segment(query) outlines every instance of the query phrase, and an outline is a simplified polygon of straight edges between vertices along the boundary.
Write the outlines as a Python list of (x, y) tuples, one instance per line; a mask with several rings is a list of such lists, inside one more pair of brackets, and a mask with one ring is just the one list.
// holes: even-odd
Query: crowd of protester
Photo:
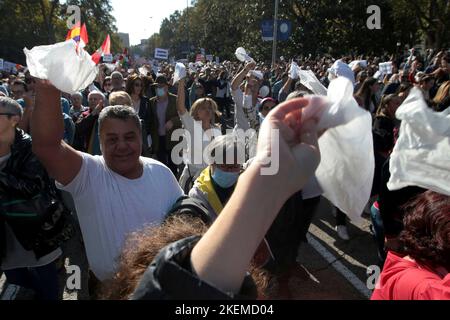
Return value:
[[(10, 283), (33, 289), (38, 299), (58, 299), (58, 262), (63, 253), (60, 246), (73, 235), (74, 224), (79, 224), (89, 264), (91, 297), (109, 299), (184, 299), (275, 298), (286, 297), (282, 291), (274, 292), (266, 285), (272, 277), (287, 282), (294, 269), (299, 245), (304, 241), (321, 198), (321, 192), (307, 192), (320, 158), (314, 121), (294, 125), (286, 119), (307, 105), (313, 92), (291, 70), (294, 63), (302, 70), (311, 70), (325, 88), (337, 77), (347, 77), (354, 85), (354, 97), (360, 107), (372, 115), (375, 171), (371, 197), (365, 210), (370, 214), (378, 258), (385, 267), (372, 299), (450, 299), (450, 207), (449, 196), (412, 186), (396, 191), (388, 190), (390, 156), (399, 134), (400, 122), (394, 115), (413, 87), (420, 89), (430, 109), (445, 113), (450, 105), (450, 52), (434, 50), (421, 53), (412, 49), (407, 54), (387, 56), (300, 57), (275, 63), (226, 61), (221, 63), (205, 62), (186, 64), (186, 76), (174, 83), (175, 66), (168, 63), (111, 69), (101, 63), (96, 80), (84, 90), (70, 95), (60, 92), (49, 82), (32, 77), (26, 68), (15, 74), (3, 74), (0, 88), (0, 268)], [(258, 174), (272, 128), (283, 129), (280, 170), (274, 177), (263, 177)], [(240, 140), (233, 130), (251, 128), (257, 132), (256, 157), (220, 162), (214, 157), (194, 161), (194, 155), (207, 150), (213, 155), (222, 154), (223, 158), (251, 148), (251, 142)], [(344, 240), (350, 240), (345, 213), (334, 207), (337, 235)], [(391, 62), (389, 71), (381, 70), (380, 63)], [(201, 132), (201, 144), (189, 139)], [(299, 155), (292, 150), (300, 143), (303, 147)], [(295, 161), (296, 157), (303, 159), (302, 165)], [(178, 155), (183, 162), (174, 161)]]

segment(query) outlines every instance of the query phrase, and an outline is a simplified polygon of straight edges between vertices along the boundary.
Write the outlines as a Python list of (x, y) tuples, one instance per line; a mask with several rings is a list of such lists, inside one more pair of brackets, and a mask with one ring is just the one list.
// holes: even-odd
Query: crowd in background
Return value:
[[(395, 191), (388, 190), (390, 156), (399, 134), (400, 122), (394, 115), (413, 87), (419, 88), (430, 109), (436, 112), (446, 112), (450, 104), (450, 52), (437, 50), (418, 51), (413, 49), (403, 55), (386, 56), (302, 57), (280, 60), (274, 65), (251, 61), (244, 64), (235, 61), (190, 63), (185, 65), (187, 76), (174, 84), (175, 65), (163, 62), (158, 65), (146, 64), (126, 69), (101, 63), (96, 80), (84, 90), (70, 95), (63, 93), (54, 100), (44, 100), (53, 92), (25, 68), (14, 74), (3, 73), (0, 88), (0, 115), (13, 123), (13, 130), (6, 124), (0, 126), (0, 193), (11, 195), (13, 188), (18, 199), (33, 197), (45, 190), (52, 195), (53, 202), (62, 204), (51, 213), (71, 212), (75, 216), (85, 209), (89, 198), (81, 196), (84, 188), (94, 188), (94, 177), (80, 176), (86, 170), (106, 164), (93, 161), (104, 155), (107, 167), (128, 153), (117, 151), (123, 139), (135, 140), (134, 136), (102, 136), (102, 130), (109, 130), (106, 120), (133, 119), (133, 111), (141, 129), (137, 134), (138, 155), (148, 159), (149, 168), (157, 162), (165, 165), (174, 177), (162, 169), (158, 176), (160, 186), (152, 186), (161, 202), (157, 219), (135, 218), (135, 224), (121, 230), (112, 229), (101, 234), (117, 246), (106, 259), (113, 261), (124, 248), (124, 240), (129, 233), (140, 229), (148, 222), (162, 222), (162, 217), (171, 210), (182, 217), (161, 225), (163, 230), (152, 229), (143, 233), (134, 249), (127, 248), (117, 269), (99, 272), (92, 260), (95, 231), (85, 225), (106, 223), (104, 218), (94, 222), (84, 217), (79, 221), (93, 271), (91, 276), (98, 284), (114, 278), (116, 283), (105, 289), (106, 298), (140, 298), (185, 297), (176, 288), (176, 279), (191, 280), (203, 277), (215, 285), (214, 279), (201, 262), (195, 263), (197, 274), (179, 258), (155, 257), (161, 248), (175, 242), (174, 252), (196, 255), (192, 248), (200, 240), (179, 242), (183, 238), (204, 233), (222, 212), (229, 212), (227, 204), (233, 197), (235, 188), (246, 190), (238, 177), (252, 168), (250, 159), (223, 164), (205, 160), (196, 164), (187, 156), (181, 155), (184, 163), (175, 163), (173, 155), (179, 142), (186, 143), (180, 154), (190, 149), (235, 150), (241, 142), (228, 132), (238, 127), (262, 132), (267, 118), (274, 117), (273, 111), (286, 106), (293, 99), (315, 94), (292, 70), (293, 63), (303, 70), (311, 70), (325, 88), (337, 77), (347, 77), (354, 85), (354, 97), (360, 107), (371, 114), (375, 161), (375, 171), (371, 197), (365, 210), (371, 215), (372, 228), (378, 251), (373, 253), (387, 269), (401, 265), (403, 272), (412, 269), (423, 270), (402, 278), (397, 288), (404, 295), (388, 296), (383, 286), (373, 296), (379, 299), (410, 298), (449, 298), (448, 272), (450, 265), (449, 197), (414, 186)], [(1, 221), (5, 226), (0, 231), (4, 243), (0, 268), (10, 282), (34, 288), (42, 298), (55, 298), (55, 290), (46, 290), (47, 286), (54, 286), (55, 262), (62, 253), (59, 245), (69, 237), (72, 219), (54, 218), (52, 232), (45, 234), (39, 231), (23, 234), (40, 226), (8, 215), (4, 206)], [(279, 275), (290, 271), (299, 245), (306, 240), (306, 235), (321, 197), (320, 193), (308, 194), (303, 184), (275, 210), (274, 221), (263, 234), (252, 262), (270, 273)], [(44, 109), (43, 102), (50, 104), (56, 101), (60, 107), (59, 115), (48, 119), (63, 119), (61, 138), (72, 152), (74, 172), (70, 178), (59, 172), (62, 165), (55, 164), (46, 148), (52, 138), (45, 134), (45, 127), (54, 125), (43, 122), (44, 116), (34, 114), (37, 109)], [(169, 258), (193, 274), (189, 277), (172, 270), (173, 280), (164, 280), (136, 262), (144, 258), (145, 263), (166, 266)], [(178, 128), (193, 134), (196, 125), (208, 136), (199, 147), (180, 137), (177, 141), (171, 137)], [(344, 240), (350, 240), (345, 213), (335, 207), (337, 235)], [(198, 288), (186, 286), (186, 293), (205, 297), (209, 289), (206, 281)], [(194, 205), (200, 213), (191, 214), (204, 222), (187, 220), (181, 212)], [(228, 287), (217, 284), (218, 290), (213, 297), (225, 298)], [(35, 169), (24, 175), (18, 163), (19, 159)], [(233, 297), (252, 296), (243, 284)], [(395, 287), (386, 274), (382, 274), (382, 285)], [(147, 286), (151, 282), (166, 281), (158, 290)], [(409, 292), (408, 285), (422, 289), (419, 296)], [(38, 270), (36, 278), (25, 281), (31, 277), (25, 268)], [(0, 202), (4, 204), (14, 198), (0, 195)], [(23, 145), (28, 145), (27, 156), (18, 151)], [(139, 197), (129, 196), (124, 202), (139, 201)], [(37, 239), (47, 245), (34, 246), (31, 242)], [(390, 70), (383, 70), (379, 65), (387, 62)], [(31, 136), (37, 158), (31, 154)], [(126, 177), (129, 171), (112, 170)], [(65, 152), (52, 145), (60, 154), (63, 161)], [(253, 269), (254, 281), (262, 280)], [(112, 155), (107, 153), (114, 144), (116, 149)], [(446, 224), (440, 229), (433, 226), (437, 223)], [(63, 185), (56, 190), (54, 180)], [(92, 206), (89, 210), (109, 210)], [(33, 180), (32, 187), (27, 185), (27, 179)], [(115, 224), (123, 220), (115, 216)], [(169, 200), (163, 192), (171, 193)], [(118, 110), (113, 106), (126, 106)], [(175, 177), (179, 185), (172, 184)]]

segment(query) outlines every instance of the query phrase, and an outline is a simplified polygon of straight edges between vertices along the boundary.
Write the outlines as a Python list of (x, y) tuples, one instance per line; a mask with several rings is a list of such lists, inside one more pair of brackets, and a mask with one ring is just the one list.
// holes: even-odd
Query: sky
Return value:
[(153, 34), (159, 32), (160, 25), (164, 18), (168, 18), (171, 14), (177, 10), (181, 10), (185, 9), (189, 1), (185, 0), (110, 0), (114, 11), (112, 13), (116, 20), (116, 25), (119, 32), (128, 33), (130, 34), (130, 41), (131, 45), (140, 44), (141, 39), (147, 39)]

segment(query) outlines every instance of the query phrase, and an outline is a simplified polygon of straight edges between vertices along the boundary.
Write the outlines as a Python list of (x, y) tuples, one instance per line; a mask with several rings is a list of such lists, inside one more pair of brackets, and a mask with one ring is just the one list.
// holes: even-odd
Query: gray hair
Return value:
[(20, 104), (13, 99), (6, 97), (0, 96), (0, 108), (3, 108), (5, 113), (10, 113), (17, 116), (22, 117), (23, 113), (23, 110)]
[(98, 119), (99, 127), (99, 132), (101, 132), (101, 128), (105, 120), (110, 119), (118, 119), (124, 121), (129, 120), (129, 119), (133, 120), (139, 130), (142, 130), (141, 120), (136, 112), (132, 107), (119, 105), (120, 106), (113, 106), (105, 107), (101, 112)]
[(78, 97), (82, 99), (83, 97), (82, 93), (78, 92), (76, 92), (70, 96), (73, 97)]
[(114, 71), (111, 75), (111, 79), (113, 79), (115, 75), (116, 77), (117, 75), (121, 77), (120, 78), (123, 80), (124, 79), (122, 73), (118, 71)]
[(104, 94), (102, 92), (98, 91), (93, 91), (89, 93), (88, 98), (88, 99), (93, 95), (97, 95), (101, 96), (104, 102), (105, 102), (106, 98)]
[(246, 146), (245, 139), (237, 134), (231, 133), (233, 134), (222, 135), (216, 138), (206, 147), (205, 151), (207, 156), (206, 161), (208, 165), (214, 164), (244, 164), (246, 160)]

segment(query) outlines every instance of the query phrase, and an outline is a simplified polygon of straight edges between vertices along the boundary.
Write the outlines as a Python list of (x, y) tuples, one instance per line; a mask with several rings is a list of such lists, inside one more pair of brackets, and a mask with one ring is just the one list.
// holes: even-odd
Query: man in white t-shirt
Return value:
[(99, 133), (102, 156), (93, 156), (75, 150), (60, 140), (63, 125), (59, 105), (60, 92), (46, 81), (37, 81), (36, 105), (32, 120), (35, 125), (33, 132), (33, 150), (52, 177), (56, 178), (58, 188), (70, 192), (73, 196), (91, 270), (98, 279), (103, 281), (113, 277), (115, 265), (128, 235), (150, 224), (158, 224), (162, 222), (165, 215), (176, 201), (183, 193), (171, 171), (164, 165), (152, 159), (140, 157), (142, 148), (141, 129), (139, 117), (132, 108), (123, 106), (113, 106), (104, 109), (99, 117)]

